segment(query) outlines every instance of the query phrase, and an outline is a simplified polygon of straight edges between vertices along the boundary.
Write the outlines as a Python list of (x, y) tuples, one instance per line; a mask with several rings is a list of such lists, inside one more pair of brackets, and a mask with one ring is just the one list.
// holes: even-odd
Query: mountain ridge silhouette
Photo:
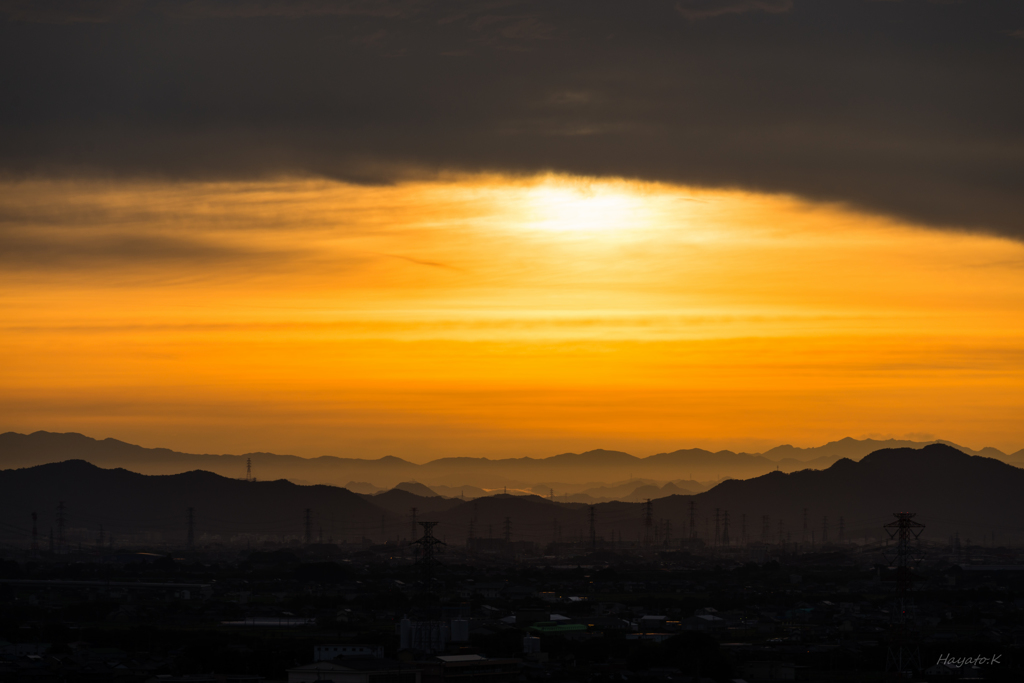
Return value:
[[(506, 518), (512, 520), (512, 539), (547, 543), (557, 538), (578, 539), (587, 534), (590, 505), (565, 503), (535, 495), (517, 496), (499, 494), (471, 501), (420, 496), (397, 488), (372, 496), (329, 485), (302, 486), (283, 480), (250, 482), (199, 470), (171, 475), (143, 475), (120, 468), (104, 469), (79, 459), (0, 472), (0, 518), (7, 520), (0, 534), (26, 534), (30, 513), (39, 512), (41, 529), (54, 525), (57, 505), (64, 502), (70, 527), (78, 537), (94, 538), (102, 524), (107, 534), (130, 535), (149, 541), (184, 539), (187, 508), (195, 508), (197, 533), (227, 542), (233, 539), (302, 539), (307, 508), (318, 537), (353, 540), (365, 537), (379, 541), (410, 537), (410, 507), (421, 509), (420, 520), (439, 521), (439, 534), (462, 539), (469, 533), (469, 521), (474, 520), (477, 536), (501, 536)], [(1019, 520), (1024, 519), (1024, 470), (998, 460), (967, 454), (941, 443), (920, 448), (881, 449), (857, 461), (845, 457), (824, 470), (806, 469), (790, 473), (774, 471), (746, 480), (726, 480), (708, 491), (692, 495), (672, 495), (652, 501), (654, 520), (672, 522), (675, 540), (687, 537), (691, 501), (695, 506), (699, 533), (710, 527), (713, 513), (731, 514), (731, 538), (740, 539), (740, 523), (747, 522), (746, 541), (762, 541), (764, 515), (770, 521), (767, 541), (778, 542), (780, 520), (784, 543), (802, 541), (804, 508), (808, 510), (810, 530), (818, 530), (818, 543), (828, 516), (833, 541), (838, 539), (839, 519), (844, 518), (846, 538), (883, 538), (882, 527), (898, 511), (915, 511), (933, 539), (957, 532), (964, 538), (995, 534), (1006, 540), (1024, 537)], [(594, 504), (599, 537), (635, 541), (643, 532), (643, 503), (610, 502)]]
[[(1003, 461), (1024, 460), (1024, 449), (1009, 456), (991, 447), (976, 451), (944, 442), (917, 442), (844, 439), (813, 448), (779, 446), (760, 454), (685, 449), (655, 454), (641, 458), (619, 451), (597, 449), (580, 453), (562, 453), (546, 458), (489, 459), (464, 457), (442, 458), (418, 464), (391, 455), (375, 459), (345, 458), (329, 455), (311, 458), (262, 452), (242, 454), (189, 454), (162, 448), (146, 448), (110, 438), (101, 440), (75, 433), (37, 432), (27, 435), (9, 432), (0, 435), (0, 466), (7, 469), (80, 458), (103, 467), (120, 467), (144, 474), (173, 474), (200, 468), (230, 477), (243, 477), (248, 459), (252, 460), (255, 477), (341, 485), (358, 480), (386, 490), (402, 482), (416, 481), (426, 485), (461, 485), (492, 489), (502, 487), (530, 489), (544, 482), (563, 481), (609, 484), (639, 477), (663, 483), (683, 479), (719, 480), (723, 477), (749, 478), (777, 469), (790, 472), (808, 468), (824, 469), (843, 457), (857, 459), (885, 447), (921, 447), (930, 443), (947, 443), (968, 454), (1000, 457)], [(771, 459), (773, 453), (783, 457)]]

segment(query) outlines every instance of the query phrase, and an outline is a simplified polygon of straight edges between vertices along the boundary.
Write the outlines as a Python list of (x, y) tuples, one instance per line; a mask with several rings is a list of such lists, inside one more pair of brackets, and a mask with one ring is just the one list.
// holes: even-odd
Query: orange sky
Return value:
[(563, 177), (455, 176), (383, 187), (294, 179), (253, 183), (7, 182), (0, 190), (3, 241), (0, 402), (6, 431), (71, 431), (188, 451), (231, 452), (266, 450), (304, 455), (397, 456), (417, 461), (448, 455), (543, 455), (601, 447), (644, 454), (690, 446), (758, 450), (782, 443), (807, 446), (846, 436), (940, 437), (976, 448), (991, 445), (1012, 453), (1024, 445), (1024, 244), (990, 236), (927, 230), (838, 206), (807, 203), (791, 197)]

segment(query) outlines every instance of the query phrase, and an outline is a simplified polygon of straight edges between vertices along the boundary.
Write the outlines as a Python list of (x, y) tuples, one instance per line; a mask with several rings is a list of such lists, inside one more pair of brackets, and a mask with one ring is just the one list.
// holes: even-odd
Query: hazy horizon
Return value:
[[(791, 447), (804, 450), (820, 448), (849, 439), (857, 441), (892, 441), (924, 444), (936, 442), (952, 443), (978, 453), (986, 448), (995, 448), (1007, 456), (1012, 456), (1024, 448), (1003, 449), (987, 444), (978, 445), (966, 444), (936, 436), (919, 434), (897, 435), (869, 434), (855, 437), (845, 436), (818, 443), (803, 444), (760, 441), (771, 445), (749, 448), (712, 447), (688, 444), (679, 444), (659, 450), (640, 451), (602, 446), (531, 452), (511, 451), (480, 452), (475, 454), (461, 453), (442, 453), (435, 455), (389, 453), (371, 455), (349, 452), (301, 452), (287, 447), (279, 449), (257, 447), (249, 449), (220, 450), (202, 447), (191, 448), (174, 446), (163, 442), (145, 443), (113, 435), (100, 435), (71, 431), (64, 432), (50, 429), (27, 430), (2, 429), (0, 433), (7, 432), (26, 435), (36, 432), (60, 434), (77, 434), (99, 441), (110, 439), (149, 449), (167, 449), (181, 453), (240, 456), (256, 453), (266, 453), (310, 459), (321, 457), (333, 457), (351, 459), (376, 460), (386, 457), (395, 457), (414, 464), (421, 464), (444, 458), (462, 458), (512, 459), (519, 458), (545, 459), (564, 454), (582, 454), (594, 451), (606, 451), (621, 452), (642, 459), (661, 454), (694, 449), (700, 449), (715, 453), (725, 451), (741, 454), (763, 455), (775, 448)], [(813, 454), (808, 454), (807, 459), (818, 457)], [(747, 443), (759, 443), (750, 439)]]

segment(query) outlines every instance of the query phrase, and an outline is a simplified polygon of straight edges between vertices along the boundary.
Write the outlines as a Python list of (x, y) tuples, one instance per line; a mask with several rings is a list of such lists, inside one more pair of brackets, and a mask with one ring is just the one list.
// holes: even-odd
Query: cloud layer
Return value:
[(533, 173), (546, 170), (790, 193), (837, 201), (939, 227), (978, 229), (1024, 239), (1024, 42), (1014, 35), (1024, 28), (1024, 5), (1015, 1), (968, 3), (766, 0), (705, 0), (432, 2), (428, 0), (263, 2), (197, 1), (181, 3), (103, 0), (95, 2), (0, 2), (0, 170), (10, 175), (94, 175), (238, 179), (288, 174), (310, 174), (363, 182), (384, 182), (446, 170)]

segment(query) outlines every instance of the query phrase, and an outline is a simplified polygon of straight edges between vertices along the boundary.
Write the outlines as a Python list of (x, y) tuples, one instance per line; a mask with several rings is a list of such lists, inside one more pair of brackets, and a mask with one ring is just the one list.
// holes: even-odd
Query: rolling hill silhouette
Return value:
[[(845, 439), (807, 450), (782, 445), (763, 455), (694, 449), (682, 450), (639, 458), (619, 451), (597, 450), (580, 453), (565, 453), (546, 458), (519, 458), (496, 460), (481, 458), (443, 458), (419, 465), (393, 456), (376, 459), (325, 457), (311, 458), (263, 453), (236, 455), (187, 454), (159, 448), (149, 449), (111, 439), (97, 440), (82, 435), (41, 432), (26, 435), (10, 432), (0, 435), (0, 468), (16, 468), (80, 458), (103, 468), (119, 467), (144, 474), (174, 474), (200, 469), (231, 477), (243, 477), (249, 457), (258, 479), (285, 479), (342, 486), (350, 482), (370, 482), (384, 490), (402, 482), (417, 481), (427, 486), (459, 484), (484, 488), (547, 489), (547, 485), (538, 482), (560, 482), (556, 493), (577, 493), (609, 483), (642, 478), (662, 486), (665, 482), (696, 479), (719, 481), (722, 477), (749, 478), (777, 470), (791, 472), (809, 468), (826, 468), (842, 458), (857, 460), (881, 448), (909, 447), (920, 448), (925, 443)], [(977, 452), (957, 447), (966, 453), (995, 456), (1007, 461), (1024, 460), (1024, 450), (1007, 456), (992, 448)], [(706, 487), (685, 484), (681, 488), (697, 491)], [(605, 496), (587, 491), (596, 500)]]
[(439, 494), (432, 490), (428, 487), (418, 482), (412, 481), (408, 481), (406, 482), (401, 482), (393, 487), (396, 489), (404, 490), (419, 496), (426, 497), (437, 497)]
[(120, 469), (102, 469), (85, 461), (75, 460), (23, 469), (0, 471), (0, 519), (23, 531), (30, 528), (31, 513), (38, 512), (41, 538), (47, 537), (50, 527), (56, 528), (56, 507), (64, 502), (70, 539), (90, 545), (102, 526), (106, 535), (170, 541), (187, 535), (187, 508), (194, 507), (196, 534), (201, 536), (250, 534), (255, 537), (303, 537), (306, 508), (315, 511), (312, 521), (316, 537), (320, 530), (338, 539), (359, 537), (365, 527), (379, 528), (382, 510), (359, 495), (344, 489), (328, 486), (300, 486), (287, 481), (246, 482), (203, 471), (193, 471), (175, 475), (147, 476)]
[(1024, 470), (997, 460), (968, 454), (941, 443), (918, 448), (881, 449), (858, 461), (843, 459), (824, 470), (807, 470), (790, 473), (774, 472), (745, 481), (729, 480), (708, 491), (692, 497), (673, 496), (654, 501), (656, 515), (687, 519), (689, 501), (694, 499), (702, 518), (713, 518), (715, 508), (730, 513), (732, 537), (745, 514), (748, 539), (759, 540), (762, 536), (764, 515), (769, 515), (769, 538), (777, 541), (781, 519), (785, 536), (799, 541), (803, 533), (803, 509), (808, 508), (809, 527), (820, 541), (825, 516), (829, 518), (830, 540), (836, 541), (840, 516), (844, 521), (848, 539), (864, 536), (881, 538), (880, 527), (891, 520), (893, 511), (913, 511), (928, 526), (930, 538), (938, 538), (958, 531), (963, 536), (995, 533), (1007, 540), (1024, 536), (1024, 496)]
[[(368, 537), (379, 541), (409, 536), (409, 509), (418, 507), (421, 520), (439, 521), (438, 535), (460, 543), (468, 534), (471, 519), (476, 537), (503, 537), (506, 518), (510, 521), (513, 539), (545, 543), (555, 540), (576, 540), (589, 535), (589, 506), (533, 496), (496, 495), (470, 501), (421, 496), (397, 488), (371, 497), (332, 486), (300, 486), (286, 481), (248, 482), (201, 471), (148, 477), (121, 469), (103, 469), (79, 460), (22, 469), (0, 471), (0, 513), (4, 533), (25, 539), (32, 512), (38, 512), (43, 539), (54, 524), (57, 505), (64, 502), (71, 538), (91, 543), (102, 525), (106, 533), (165, 542), (186, 536), (186, 508), (195, 508), (197, 535), (220, 540), (302, 538), (305, 509), (312, 510), (314, 535), (337, 540)], [(843, 459), (824, 470), (804, 470), (792, 473), (774, 472), (747, 480), (730, 480), (697, 495), (672, 495), (652, 501), (653, 516), (660, 533), (668, 521), (673, 539), (689, 536), (690, 504), (695, 504), (697, 534), (712, 530), (716, 509), (721, 525), (728, 510), (732, 540), (740, 540), (745, 524), (747, 541), (762, 541), (765, 515), (768, 519), (768, 541), (777, 542), (781, 520), (783, 541), (801, 541), (805, 508), (819, 544), (827, 515), (831, 541), (838, 540), (839, 520), (843, 518), (847, 539), (883, 538), (882, 527), (898, 511), (913, 511), (928, 528), (928, 537), (943, 540), (954, 531), (977, 540), (990, 533), (1005, 541), (1024, 538), (1024, 471), (995, 459), (968, 455), (942, 443), (919, 448), (882, 449), (857, 461)], [(644, 533), (643, 503), (613, 502), (594, 504), (598, 537), (636, 542)]]
[(399, 488), (396, 488), (367, 497), (368, 501), (379, 508), (399, 516), (407, 515), (414, 506), (425, 515), (435, 511), (449, 509), (460, 503), (455, 499), (447, 499), (436, 495), (428, 496), (422, 496), (407, 490)]
[[(706, 492), (694, 495), (673, 495), (651, 501), (656, 525), (669, 521), (674, 539), (689, 536), (690, 502), (695, 504), (697, 536), (703, 538), (707, 530), (713, 536), (715, 510), (719, 511), (721, 526), (727, 510), (730, 517), (730, 538), (739, 541), (745, 519), (747, 541), (761, 541), (765, 514), (769, 519), (768, 541), (777, 543), (781, 519), (786, 542), (800, 541), (803, 533), (803, 509), (808, 511), (808, 543), (811, 531), (820, 545), (825, 516), (829, 519), (830, 542), (837, 542), (841, 516), (847, 540), (862, 538), (884, 540), (883, 527), (897, 511), (915, 511), (933, 540), (944, 540), (953, 532), (976, 540), (993, 533), (1007, 541), (1024, 539), (1024, 496), (1024, 471), (995, 459), (969, 455), (941, 443), (919, 448), (880, 449), (857, 462), (844, 458), (825, 470), (804, 470), (793, 473), (773, 472), (753, 479), (726, 481)], [(557, 533), (553, 523), (557, 522), (564, 540), (589, 534), (588, 508), (582, 505), (553, 503), (538, 497), (496, 497), (459, 504), (438, 517), (468, 533), (468, 519), (477, 518), (477, 533), (485, 525), (500, 529), (505, 517), (512, 517), (513, 538), (547, 541)], [(611, 502), (594, 505), (599, 536), (637, 542), (643, 535), (643, 507), (641, 503)]]

